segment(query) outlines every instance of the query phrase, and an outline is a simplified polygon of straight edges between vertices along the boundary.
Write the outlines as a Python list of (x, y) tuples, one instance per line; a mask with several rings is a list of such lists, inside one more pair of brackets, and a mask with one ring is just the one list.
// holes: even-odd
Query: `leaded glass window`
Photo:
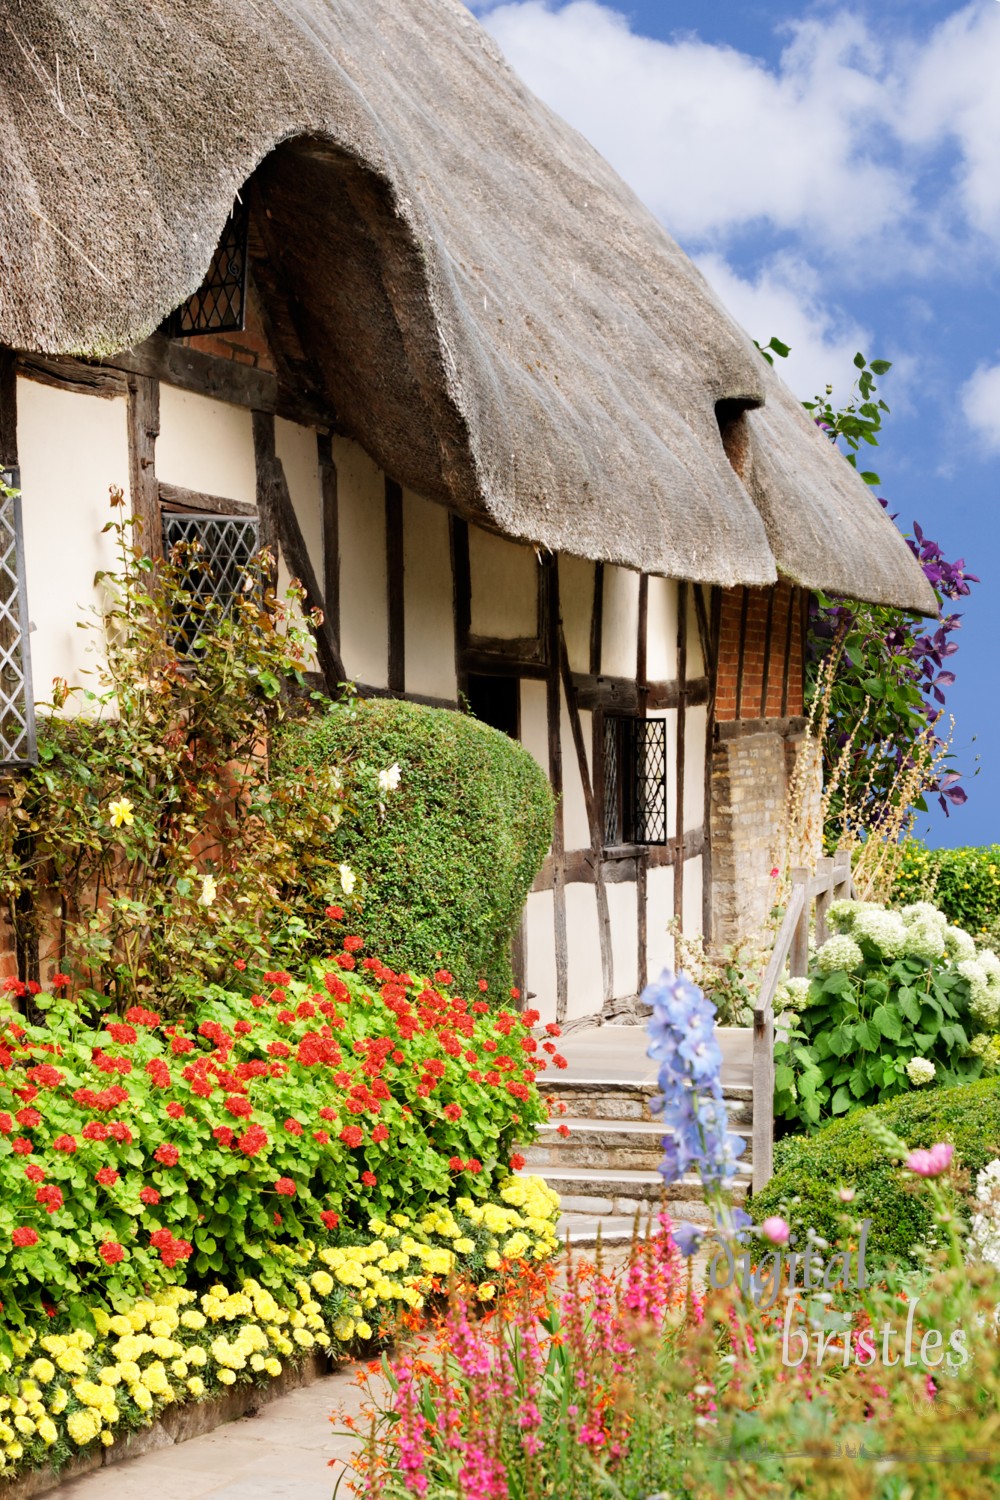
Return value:
[(245, 590), (252, 575), (248, 570), (259, 549), (259, 521), (254, 517), (162, 511), (163, 552), (167, 556), (173, 555), (183, 566), (190, 604), (178, 606), (175, 618), (174, 648), (187, 654), (195, 651), (194, 642), (202, 626), (206, 605), (213, 603), (221, 607), (217, 619), (227, 616), (236, 596)]
[(664, 720), (607, 715), (604, 721), (603, 777), (604, 843), (610, 847), (631, 844), (666, 844), (668, 835), (666, 775), (667, 769), (666, 724)]
[(0, 631), (0, 766), (10, 768), (34, 764), (37, 760), (34, 707), (32, 687), (22, 525), (21, 518), (20, 475), (17, 469), (0, 470)]
[(163, 331), (173, 338), (241, 330), (245, 327), (249, 216), (247, 204), (237, 200), (223, 230), (222, 235), (203, 283), (189, 299), (172, 313), (163, 325)]

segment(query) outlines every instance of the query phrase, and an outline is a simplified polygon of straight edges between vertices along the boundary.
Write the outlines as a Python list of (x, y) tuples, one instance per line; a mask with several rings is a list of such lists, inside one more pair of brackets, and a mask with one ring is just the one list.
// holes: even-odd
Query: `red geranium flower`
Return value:
[(342, 953), (335, 956), (335, 961), (341, 969), (348, 971), (353, 971), (356, 967), (356, 961), (353, 956), (348, 953)]
[(320, 1145), (325, 1145), (329, 1143), (330, 1139), (329, 1133), (323, 1130), (315, 1131), (313, 1137)]
[(246, 1020), (240, 1020), (235, 1023), (234, 1032), (237, 1035), (246, 1035), (251, 1033), (253, 1029), (253, 1024)]
[(161, 1016), (157, 1013), (138, 1006), (133, 1006), (126, 1011), (125, 1020), (137, 1026), (153, 1027), (160, 1026)]
[(510, 1169), (515, 1172), (523, 1170), (526, 1163), (526, 1159), (521, 1153), (514, 1153), (510, 1159)]
[(116, 1264), (125, 1258), (125, 1249), (120, 1243), (113, 1241), (105, 1241), (98, 1248), (99, 1255), (110, 1265)]
[(364, 945), (364, 939), (358, 935), (348, 935), (343, 940), (343, 949), (349, 953), (357, 953)]
[(358, 1147), (362, 1144), (363, 1138), (363, 1132), (359, 1126), (355, 1125), (349, 1125), (344, 1127), (340, 1133), (339, 1139), (352, 1148)]
[(71, 983), (70, 976), (60, 972), (56, 972), (51, 979), (50, 984), (52, 988), (61, 988)]
[(140, 1200), (145, 1204), (151, 1206), (157, 1205), (160, 1201), (160, 1193), (154, 1188), (150, 1186), (145, 1186), (140, 1190), (139, 1195)]
[(285, 1130), (296, 1136), (302, 1135), (303, 1131), (303, 1127), (300, 1122), (293, 1118), (287, 1118), (284, 1123)]
[(166, 1143), (159, 1146), (154, 1153), (154, 1159), (163, 1165), (171, 1167), (177, 1165), (180, 1153), (178, 1149), (174, 1144)]
[(267, 1133), (262, 1126), (255, 1124), (249, 1127), (239, 1138), (237, 1142), (238, 1149), (245, 1155), (251, 1157), (255, 1155), (267, 1145), (268, 1141)]
[(234, 961), (234, 967), (241, 972), (245, 971), (247, 967), (247, 962), (244, 958), (239, 958)]
[(342, 921), (345, 914), (343, 908), (337, 905), (330, 905), (325, 908), (325, 916), (332, 921)]
[(477, 986), (480, 992), (486, 992), (488, 989), (488, 982), (484, 979), (477, 980)]
[(185, 1109), (183, 1105), (177, 1102), (173, 1101), (166, 1105), (166, 1112), (169, 1117), (175, 1119), (181, 1119), (185, 1114)]
[(171, 1078), (169, 1069), (165, 1061), (161, 1058), (153, 1058), (147, 1062), (145, 1070), (155, 1088), (165, 1088), (170, 1086)]
[(464, 1164), (462, 1158), (453, 1155), (449, 1160), (449, 1169), (454, 1172), (460, 1172), (464, 1170)]
[(335, 1121), (338, 1117), (336, 1109), (329, 1107), (324, 1107), (319, 1110), (319, 1118), (329, 1121)]
[(38, 1243), (38, 1233), (32, 1228), (25, 1226), (19, 1226), (12, 1231), (12, 1241), (15, 1246), (21, 1248), (31, 1247)]
[(191, 1052), (195, 1047), (194, 1041), (187, 1037), (182, 1035), (176, 1035), (171, 1040), (171, 1050), (174, 1054), (179, 1055)]
[(557, 1068), (564, 1069), (568, 1066), (567, 1060), (562, 1056), (556, 1053), (553, 1057), (553, 1062)]
[(114, 1041), (122, 1045), (134, 1045), (137, 1041), (137, 1031), (130, 1025), (112, 1022), (107, 1024), (105, 1028)]
[(56, 1213), (63, 1205), (64, 1199), (61, 1191), (56, 1185), (45, 1185), (37, 1189), (35, 1196), (36, 1202), (43, 1205), (49, 1214)]
[(24, 1128), (29, 1129), (37, 1128), (42, 1122), (42, 1116), (38, 1111), (32, 1108), (22, 1108), (16, 1112), (15, 1118)]
[(365, 1186), (373, 1187), (377, 1185), (377, 1178), (370, 1170), (366, 1170), (361, 1175), (361, 1181)]
[(18, 1154), (28, 1155), (32, 1154), (33, 1148), (32, 1142), (28, 1139), (24, 1137), (16, 1137), (12, 1144), (13, 1151)]
[(45, 1178), (45, 1172), (41, 1167), (35, 1164), (29, 1164), (25, 1170), (25, 1177), (29, 1180), (37, 1182), (42, 1182)]
[(77, 1142), (73, 1135), (63, 1134), (56, 1137), (53, 1141), (53, 1149), (69, 1153), (74, 1153), (77, 1149)]
[(296, 1185), (293, 1180), (287, 1177), (280, 1177), (274, 1184), (274, 1191), (283, 1196), (293, 1197), (296, 1192)]
[(339, 1223), (339, 1214), (333, 1211), (328, 1210), (320, 1212), (320, 1219), (326, 1228), (331, 1230), (337, 1227)]
[(372, 1141), (377, 1144), (388, 1138), (390, 1133), (388, 1127), (384, 1124), (377, 1124), (372, 1131)]
[(233, 1116), (239, 1118), (247, 1118), (253, 1113), (253, 1106), (245, 1096), (236, 1094), (228, 1096), (224, 1102), (225, 1109)]
[(460, 1106), (456, 1103), (450, 1103), (444, 1107), (443, 1112), (444, 1116), (451, 1121), (456, 1121), (461, 1118), (463, 1112)]
[(223, 1146), (227, 1147), (231, 1145), (235, 1137), (235, 1132), (229, 1127), (223, 1125), (212, 1130), (213, 1138)]
[(465, 1167), (466, 1171), (474, 1175), (482, 1172), (482, 1165), (477, 1159), (471, 1158), (467, 1160)]
[(13, 1120), (10, 1114), (5, 1112), (0, 1112), (0, 1134), (7, 1135), (13, 1130)]
[(90, 1141), (103, 1141), (107, 1138), (108, 1132), (108, 1127), (104, 1122), (96, 1121), (91, 1121), (84, 1126), (82, 1132), (83, 1138)]
[(102, 1167), (95, 1175), (95, 1181), (104, 1186), (111, 1186), (118, 1180), (119, 1174), (116, 1170), (110, 1167)]
[(454, 983), (453, 975), (448, 971), (444, 969), (440, 969), (434, 972), (434, 979), (436, 983), (442, 986), (449, 986)]

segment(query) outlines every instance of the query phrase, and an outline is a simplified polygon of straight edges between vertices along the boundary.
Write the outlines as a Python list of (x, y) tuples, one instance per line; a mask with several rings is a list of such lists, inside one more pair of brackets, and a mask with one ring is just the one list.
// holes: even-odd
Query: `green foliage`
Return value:
[(1000, 845), (946, 849), (929, 849), (917, 840), (911, 839), (904, 842), (896, 878), (894, 899), (903, 902), (933, 899), (950, 920), (976, 936), (994, 941), (1000, 924)]
[[(424, 987), (370, 959), (362, 975), (353, 971), (361, 938), (349, 933), (337, 961), (305, 969), (302, 978), (248, 967), (241, 972), (260, 992), (210, 986), (185, 1024), (164, 1025), (156, 1012), (130, 1007), (123, 1020), (88, 1026), (68, 1002), (39, 997), (45, 1025), (24, 1027), (10, 1011), (0, 1026), (0, 1293), (7, 1329), (41, 1316), (41, 1303), (96, 1294), (114, 1302), (142, 1295), (144, 1286), (222, 1274), (278, 1280), (291, 1250), (337, 1226), (366, 1229), (371, 1215), (417, 1211), (430, 1199), (444, 1203), (458, 1191), (480, 1199), (506, 1180), (513, 1145), (547, 1115), (533, 1078), (544, 1064), (528, 1031), (538, 1012), (517, 1016)], [(480, 1055), (483, 1073), (469, 1067), (469, 1051)]]
[[(509, 947), (526, 896), (551, 840), (553, 806), (549, 782), (529, 753), (503, 734), (463, 714), (398, 701), (348, 699), (302, 726), (291, 724), (278, 740), (277, 765), (297, 775), (335, 765), (348, 767), (353, 777), (351, 809), (327, 837), (329, 860), (347, 862), (365, 884), (365, 932), (372, 947), (392, 963), (429, 974), (444, 963), (464, 988), (484, 979), (494, 994), (505, 994), (511, 982)], [(384, 790), (377, 774), (398, 766), (399, 786)]]
[(875, 1117), (913, 1148), (927, 1148), (942, 1139), (953, 1144), (964, 1168), (973, 1175), (1000, 1155), (1000, 1079), (989, 1078), (950, 1088), (908, 1094), (829, 1123), (814, 1135), (788, 1137), (775, 1144), (775, 1177), (753, 1200), (754, 1218), (759, 1222), (769, 1215), (782, 1213), (802, 1229), (811, 1226), (818, 1235), (836, 1242), (843, 1206), (837, 1195), (841, 1188), (855, 1191), (851, 1209), (856, 1219), (871, 1218), (870, 1259), (875, 1268), (896, 1261), (918, 1261), (920, 1247), (932, 1232), (932, 1206), (917, 1189), (911, 1176), (890, 1162), (870, 1133), (869, 1116)]
[[(160, 1008), (182, 979), (219, 976), (234, 953), (259, 952), (302, 928), (294, 893), (303, 865), (320, 856), (318, 843), (340, 815), (344, 786), (328, 771), (269, 778), (262, 748), (268, 734), (287, 712), (284, 685), (301, 677), (310, 638), (296, 591), (279, 601), (268, 586), (269, 560), (264, 554), (246, 571), (244, 588), (227, 603), (197, 597), (203, 569), (195, 549), (183, 548), (155, 566), (131, 540), (129, 519), (113, 519), (105, 529), (116, 534), (119, 570), (97, 576), (106, 604), (83, 622), (95, 661), (86, 689), (58, 683), (50, 711), (39, 715), (39, 764), (13, 782), (11, 815), (0, 821), (0, 893), (23, 950), (31, 939), (51, 940), (55, 916), (60, 917), (57, 949), (42, 952), (43, 965), (67, 971), (87, 1000), (124, 1006), (148, 998)], [(185, 615), (192, 623), (182, 641), (176, 622)], [(111, 492), (115, 518), (123, 505), (121, 492)]]
[(973, 941), (921, 910), (898, 915), (865, 903), (839, 902), (830, 910), (842, 932), (828, 939), (811, 962), (809, 990), (793, 1027), (778, 1037), (775, 1047), (775, 1114), (779, 1118), (808, 1127), (898, 1094), (918, 1082), (906, 1071), (914, 1058), (927, 1061), (935, 1084), (948, 1085), (976, 1078), (983, 1068), (983, 1057), (973, 1049), (973, 1038), (996, 1028), (996, 959), (991, 974), (965, 962), (976, 957)]

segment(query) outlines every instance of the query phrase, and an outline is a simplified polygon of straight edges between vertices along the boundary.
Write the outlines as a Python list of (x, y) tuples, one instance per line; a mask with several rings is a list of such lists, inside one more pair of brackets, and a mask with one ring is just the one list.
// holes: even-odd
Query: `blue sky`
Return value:
[(1000, 542), (996, 505), (1000, 465), (1000, 0), (858, 0), (852, 4), (760, 4), (753, 0), (565, 0), (484, 0), (472, 6), (529, 85), (600, 148), (695, 259), (743, 326), (763, 343), (775, 334), (794, 347), (783, 373), (801, 397), (811, 396), (829, 381), (846, 395), (855, 351), (895, 361), (881, 391), (893, 411), (875, 462), (889, 505), (906, 528), (913, 520), (984, 580), (966, 605), (948, 708), (956, 718), (955, 744), (970, 800), (964, 809), (919, 821), (932, 844), (1000, 842), (1000, 710), (994, 672)]

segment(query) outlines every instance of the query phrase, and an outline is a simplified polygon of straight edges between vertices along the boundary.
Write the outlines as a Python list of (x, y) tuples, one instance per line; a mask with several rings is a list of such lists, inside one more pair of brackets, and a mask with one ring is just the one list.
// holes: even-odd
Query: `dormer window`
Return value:
[(241, 330), (245, 327), (249, 213), (248, 203), (237, 200), (226, 223), (205, 279), (197, 291), (165, 320), (162, 330), (170, 337), (178, 338)]

